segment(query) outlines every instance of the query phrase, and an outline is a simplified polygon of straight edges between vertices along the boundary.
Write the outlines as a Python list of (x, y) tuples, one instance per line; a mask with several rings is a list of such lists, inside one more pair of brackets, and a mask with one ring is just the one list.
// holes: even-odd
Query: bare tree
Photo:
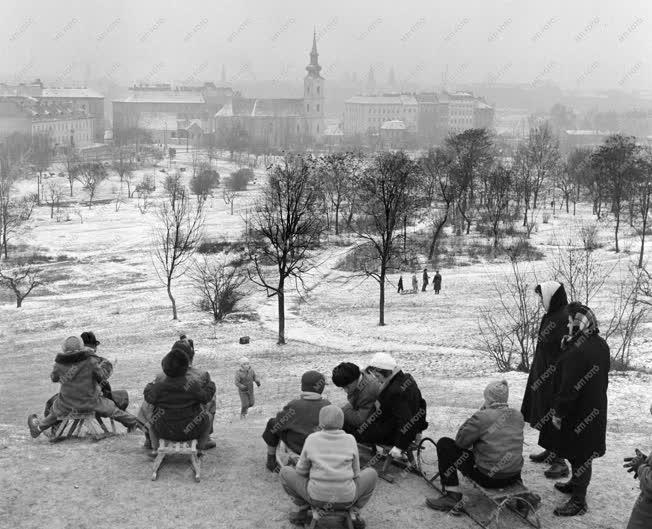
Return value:
[(77, 149), (72, 146), (67, 146), (63, 151), (63, 163), (70, 190), (70, 197), (73, 197), (73, 191), (74, 183), (78, 178), (78, 172), (79, 166), (82, 160)]
[(513, 180), (513, 176), (511, 170), (501, 165), (498, 165), (489, 171), (487, 178), (487, 187), (485, 199), (483, 202), (483, 209), (485, 214), (485, 218), (489, 225), (493, 236), (493, 243), (494, 251), (498, 246), (501, 232), (500, 227), (509, 217), (509, 205)]
[[(502, 278), (498, 280), (492, 279), (493, 300), (491, 306), (484, 309), (478, 323), (481, 347), (488, 353), (500, 371), (507, 371), (515, 368), (525, 372), (529, 371), (537, 340), (539, 317), (539, 305), (532, 294), (533, 287), (536, 282), (536, 278), (532, 269), (522, 266), (521, 243), (510, 252), (510, 271)], [(513, 358), (518, 359), (518, 364), (514, 366)]]
[(617, 134), (607, 138), (603, 144), (592, 154), (592, 167), (607, 183), (607, 189), (609, 193), (611, 202), (611, 211), (614, 215), (615, 219), (614, 235), (615, 239), (615, 251), (619, 253), (619, 232), (623, 210), (632, 195), (634, 184), (638, 179), (641, 171), (640, 158), (641, 151), (634, 137)]
[(30, 160), (33, 167), (37, 174), (37, 205), (40, 205), (41, 195), (42, 175), (50, 166), (52, 162), (54, 154), (52, 143), (52, 139), (49, 134), (39, 133), (33, 135), (30, 150)]
[(238, 194), (238, 192), (234, 190), (228, 185), (231, 182), (225, 182), (225, 185), (223, 189), (223, 199), (226, 205), (230, 207), (230, 212), (232, 216), (234, 213), (234, 206), (235, 200)]
[(357, 186), (360, 214), (354, 228), (357, 234), (371, 246), (373, 253), (373, 259), (379, 266), (375, 269), (366, 269), (362, 272), (375, 279), (379, 285), (379, 326), (385, 325), (385, 292), (386, 276), (395, 252), (395, 244), (401, 236), (401, 222), (413, 212), (415, 207), (413, 192), (416, 187), (420, 168), (418, 163), (413, 161), (402, 151), (396, 152), (381, 152), (374, 156), (370, 164), (363, 172)]
[(51, 218), (54, 218), (54, 214), (55, 206), (59, 211), (60, 204), (64, 194), (64, 190), (59, 183), (49, 180), (45, 186), (44, 194), (45, 202), (50, 206), (51, 212)]
[(323, 219), (318, 213), (320, 194), (319, 183), (315, 175), (314, 160), (306, 156), (287, 154), (269, 170), (269, 179), (262, 192), (261, 198), (250, 218), (248, 241), (248, 249), (252, 265), (248, 270), (249, 278), (256, 284), (266, 290), (268, 297), (276, 297), (278, 305), (278, 344), (285, 344), (285, 304), (286, 282), (293, 279), (295, 288), (299, 289), (299, 284), (303, 284), (303, 275), (314, 267), (309, 252), (318, 244), (320, 236), (324, 229)]
[[(111, 153), (112, 161), (111, 165), (113, 170), (119, 175), (121, 184), (125, 179), (125, 177), (133, 172), (136, 167), (136, 151), (134, 147), (130, 145), (117, 145), (112, 148)], [(131, 195), (129, 191), (129, 196)]]
[(213, 190), (219, 185), (220, 176), (218, 172), (210, 168), (209, 164), (201, 163), (196, 174), (190, 179), (190, 187), (193, 193), (197, 196), (197, 200), (204, 202), (207, 198), (213, 194)]
[(163, 200), (157, 211), (158, 223), (154, 230), (152, 251), (153, 263), (157, 274), (162, 283), (166, 286), (168, 296), (172, 305), (173, 320), (178, 320), (176, 301), (171, 290), (173, 281), (185, 272), (201, 240), (203, 232), (204, 214), (201, 202), (192, 203), (188, 192), (184, 187), (179, 186)]
[(108, 176), (105, 168), (100, 161), (85, 161), (78, 165), (78, 179), (82, 184), (82, 188), (89, 194), (88, 207), (91, 210), (93, 200), (100, 185)]
[(6, 260), (8, 257), (8, 246), (11, 235), (17, 232), (21, 226), (27, 222), (31, 216), (34, 208), (37, 202), (36, 196), (32, 194), (19, 198), (14, 195), (13, 185), (14, 179), (13, 175), (2, 172), (0, 175), (0, 252), (3, 252)]
[(631, 219), (637, 221), (635, 227), (641, 239), (641, 244), (639, 252), (638, 268), (643, 268), (645, 245), (652, 194), (652, 150), (648, 148), (643, 151), (639, 160), (640, 170), (638, 177), (634, 183), (632, 197), (631, 201), (634, 206), (636, 219)]
[(13, 292), (16, 298), (16, 307), (20, 308), (24, 299), (37, 287), (43, 284), (41, 277), (41, 269), (29, 264), (18, 264), (13, 268), (0, 268), (0, 284)]
[(241, 287), (248, 278), (238, 262), (229, 262), (225, 259), (211, 261), (204, 255), (201, 260), (197, 260), (189, 273), (201, 297), (198, 305), (200, 309), (211, 313), (215, 322), (221, 321), (225, 316), (233, 311), (238, 303), (244, 296)]
[(328, 207), (334, 211), (334, 217), (335, 235), (339, 235), (340, 231), (340, 214), (342, 205), (348, 194), (348, 188), (352, 185), (355, 180), (355, 174), (359, 167), (359, 159), (354, 153), (348, 152), (340, 152), (336, 153), (331, 153), (322, 157), (318, 162), (319, 170), (324, 186), (324, 193)]
[[(432, 260), (438, 240), (449, 218), (451, 207), (455, 199), (456, 190), (451, 177), (451, 169), (452, 159), (444, 149), (432, 149), (420, 159), (421, 170), (424, 178), (424, 187), (430, 203), (428, 207), (427, 220), (432, 232), (428, 252), (428, 260)], [(431, 207), (433, 200), (440, 207), (436, 208)]]

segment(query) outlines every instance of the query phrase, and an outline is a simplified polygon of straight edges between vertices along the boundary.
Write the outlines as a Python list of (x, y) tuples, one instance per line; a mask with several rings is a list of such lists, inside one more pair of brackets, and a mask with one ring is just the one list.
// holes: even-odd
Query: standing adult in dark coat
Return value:
[(556, 435), (555, 453), (571, 462), (572, 478), (566, 483), (556, 483), (554, 488), (572, 496), (566, 504), (555, 509), (554, 513), (559, 516), (573, 516), (586, 513), (586, 494), (592, 471), (592, 460), (605, 454), (606, 448), (607, 402), (608, 373), (610, 368), (610, 358), (609, 347), (603, 338), (599, 336), (599, 329), (594, 315), (589, 308), (579, 303), (571, 303), (568, 307), (568, 335), (563, 338), (561, 354), (554, 377), (553, 423)]
[(525, 421), (540, 432), (538, 444), (546, 450), (542, 453), (530, 455), (530, 459), (536, 462), (547, 462), (552, 465), (545, 472), (546, 477), (559, 479), (568, 475), (569, 471), (565, 461), (554, 453), (555, 429), (551, 422), (551, 410), (554, 393), (553, 379), (557, 367), (556, 363), (561, 353), (561, 342), (567, 331), (568, 319), (568, 301), (564, 286), (556, 281), (548, 281), (536, 286), (535, 291), (540, 297), (545, 311), (539, 330), (537, 343), (528, 379), (521, 409)]
[(442, 277), (439, 271), (438, 269), (433, 279), (433, 287), (436, 295), (440, 293), (442, 282)]
[(403, 279), (402, 274), (399, 278), (398, 285), (397, 293), (402, 293), (404, 290)]
[(427, 270), (427, 268), (424, 268), (423, 273), (422, 280), (422, 291), (425, 292), (427, 287), (429, 283), (429, 276)]

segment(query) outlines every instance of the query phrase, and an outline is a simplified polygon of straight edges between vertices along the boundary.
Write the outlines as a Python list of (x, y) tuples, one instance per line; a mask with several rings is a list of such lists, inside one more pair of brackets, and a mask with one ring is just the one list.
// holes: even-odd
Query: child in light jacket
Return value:
[(236, 373), (235, 378), (235, 383), (238, 389), (241, 402), (241, 419), (245, 419), (249, 408), (254, 406), (255, 402), (254, 391), (254, 381), (259, 388), (261, 384), (260, 380), (251, 366), (248, 358), (244, 357), (240, 359), (240, 367)]

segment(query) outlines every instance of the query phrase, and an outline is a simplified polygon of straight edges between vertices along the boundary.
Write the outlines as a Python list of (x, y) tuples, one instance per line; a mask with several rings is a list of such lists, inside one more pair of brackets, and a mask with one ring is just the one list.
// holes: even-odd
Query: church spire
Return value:
[(315, 76), (319, 77), (319, 73), (321, 69), (321, 67), (318, 62), (318, 55), (316, 39), (316, 28), (314, 28), (313, 35), (313, 41), (312, 48), (310, 54), (310, 64), (306, 68), (309, 74)]

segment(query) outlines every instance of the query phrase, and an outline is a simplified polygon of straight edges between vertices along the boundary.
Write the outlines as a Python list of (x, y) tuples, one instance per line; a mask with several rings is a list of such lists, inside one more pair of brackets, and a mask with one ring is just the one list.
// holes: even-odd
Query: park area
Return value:
[[(531, 233), (530, 244), (537, 257), (530, 261), (478, 256), (468, 259), (449, 258), (438, 262), (443, 278), (441, 295), (429, 290), (412, 295), (397, 295), (398, 272), (388, 275), (384, 326), (378, 326), (378, 282), (349, 270), (357, 242), (348, 234), (326, 237), (315, 251), (316, 266), (304, 275), (301, 293), (287, 289), (285, 345), (277, 345), (277, 301), (249, 282), (237, 310), (219, 323), (197, 306), (197, 292), (190, 278), (182, 276), (173, 284), (179, 316), (173, 321), (167, 292), (153, 269), (150, 247), (155, 215), (141, 210), (135, 198), (117, 205), (107, 184), (92, 207), (61, 221), (51, 218), (48, 206), (36, 207), (27, 231), (16, 236), (15, 246), (39, 254), (48, 280), (17, 309), (9, 291), (0, 293), (0, 317), (5, 359), (0, 376), (1, 399), (0, 418), (0, 527), (74, 529), (179, 528), (288, 528), (292, 506), (276, 475), (265, 470), (266, 447), (261, 437), (266, 421), (299, 393), (301, 373), (314, 368), (329, 376), (334, 366), (346, 360), (364, 367), (374, 352), (391, 352), (405, 372), (413, 374), (428, 405), (428, 438), (450, 436), (483, 403), (482, 391), (490, 380), (505, 378), (510, 384), (510, 404), (519, 409), (528, 374), (517, 370), (499, 372), (478, 331), (483, 313), (500, 310), (499, 292), (505, 291), (517, 265), (525, 276), (530, 294), (538, 281), (548, 280), (568, 236), (591, 217), (591, 205), (579, 204), (577, 216), (559, 210)], [(159, 372), (161, 359), (181, 333), (195, 340), (195, 365), (209, 372), (217, 387), (217, 407), (213, 438), (218, 444), (202, 458), (202, 481), (196, 484), (186, 461), (166, 462), (157, 481), (150, 481), (152, 464), (139, 433), (129, 434), (118, 424), (118, 434), (97, 441), (86, 438), (49, 443), (45, 436), (32, 440), (26, 422), (29, 413), (42, 414), (45, 401), (58, 390), (49, 377), (54, 358), (66, 337), (92, 329), (101, 342), (99, 353), (113, 362), (112, 387), (129, 391), (129, 411), (135, 414), (143, 399), (143, 388)], [(638, 483), (622, 467), (622, 460), (638, 448), (649, 451), (652, 419), (649, 413), (652, 383), (649, 315), (644, 315), (628, 352), (628, 368), (610, 373), (607, 454), (595, 462), (586, 515), (568, 519), (555, 518), (551, 510), (566, 499), (543, 474), (545, 467), (527, 461), (527, 454), (539, 451), (536, 432), (526, 426), (524, 483), (543, 498), (539, 513), (544, 528), (624, 528), (638, 493)], [(439, 494), (417, 475), (396, 471), (395, 483), (381, 482), (363, 514), (370, 529), (464, 528), (476, 526), (470, 518), (435, 512), (426, 507), (424, 498)], [(610, 321), (625, 276), (630, 273), (629, 260), (637, 257), (638, 237), (624, 229), (619, 255), (610, 246), (611, 224), (602, 222), (594, 235), (599, 243), (591, 258), (610, 271), (590, 301), (600, 323)], [(234, 210), (219, 196), (206, 198), (205, 235), (215, 241), (236, 245), (265, 176), (264, 169), (255, 169), (257, 182), (239, 195)], [(240, 358), (246, 354), (263, 382), (256, 394), (256, 404), (245, 421), (239, 418), (240, 404), (233, 378)], [(335, 404), (344, 404), (347, 396), (330, 382), (324, 395)], [(221, 175), (238, 169), (231, 161), (217, 160), (216, 166)], [(505, 515), (504, 527), (525, 527), (519, 519)], [(462, 244), (452, 235), (441, 243), (451, 249)], [(487, 237), (469, 236), (463, 244), (471, 245)], [(403, 272), (405, 282), (424, 264)], [(240, 345), (240, 336), (250, 336), (250, 344)], [(489, 513), (480, 503), (477, 516)]]

